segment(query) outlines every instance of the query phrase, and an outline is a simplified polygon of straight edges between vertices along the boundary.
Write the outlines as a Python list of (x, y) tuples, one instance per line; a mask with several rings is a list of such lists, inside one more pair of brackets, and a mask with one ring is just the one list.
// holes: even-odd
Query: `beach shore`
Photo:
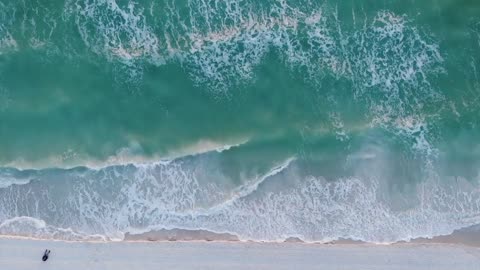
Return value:
[[(113, 269), (117, 270), (128, 269), (289, 269), (440, 269), (480, 269), (480, 248), (461, 244), (417, 243), (410, 243), (390, 245), (354, 244), (329, 244), (278, 243), (224, 242), (181, 241), (171, 242), (74, 242), (22, 239), (5, 237), (0, 239), (0, 269), (18, 270), (29, 269), (82, 269)], [(52, 250), (48, 262), (41, 262), (44, 249)]]

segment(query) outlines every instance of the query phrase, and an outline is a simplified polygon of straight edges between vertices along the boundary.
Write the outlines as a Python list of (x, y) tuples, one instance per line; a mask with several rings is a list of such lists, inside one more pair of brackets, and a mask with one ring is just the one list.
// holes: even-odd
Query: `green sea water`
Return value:
[(207, 229), (216, 232), (229, 232), (250, 240), (275, 240), (296, 236), (311, 242), (341, 237), (377, 242), (388, 242), (447, 233), (480, 222), (480, 4), (475, 1), (392, 1), (232, 0), (63, 0), (41, 1), (0, 0), (0, 203), (0, 234), (83, 239), (97, 233), (113, 239), (128, 231), (144, 231), (157, 228)]

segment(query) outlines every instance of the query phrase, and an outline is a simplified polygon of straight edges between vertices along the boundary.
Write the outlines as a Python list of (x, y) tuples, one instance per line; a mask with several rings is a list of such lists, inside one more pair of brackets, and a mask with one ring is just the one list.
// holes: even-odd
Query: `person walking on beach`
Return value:
[(47, 261), (50, 253), (50, 250), (46, 249), (42, 258), (42, 261), (45, 261), (43, 262)]

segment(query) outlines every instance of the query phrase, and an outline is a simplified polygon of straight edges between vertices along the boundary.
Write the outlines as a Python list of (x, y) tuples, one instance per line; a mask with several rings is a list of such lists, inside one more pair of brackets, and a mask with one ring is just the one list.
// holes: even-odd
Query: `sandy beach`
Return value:
[[(73, 242), (4, 238), (0, 238), (0, 268), (12, 270), (35, 269), (114, 269), (118, 270), (127, 269), (283, 269), (439, 269), (480, 269), (480, 248), (456, 244), (398, 244), (394, 245), (314, 244), (292, 243), (206, 242), (108, 242), (104, 243), (86, 242)], [(52, 251), (48, 262), (41, 262), (42, 253), (47, 248)]]

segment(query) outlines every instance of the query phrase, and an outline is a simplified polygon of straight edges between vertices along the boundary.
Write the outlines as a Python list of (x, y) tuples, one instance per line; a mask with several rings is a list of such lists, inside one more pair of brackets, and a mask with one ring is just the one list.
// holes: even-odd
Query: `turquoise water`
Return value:
[(165, 228), (201, 229), (235, 234), (243, 239), (277, 241), (293, 236), (309, 241), (326, 241), (342, 237), (373, 242), (392, 242), (423, 236), (448, 234), (456, 229), (480, 223), (480, 5), (472, 1), (402, 1), (216, 0), (208, 1), (98, 0), (0, 1), (0, 234), (66, 239), (123, 238), (123, 234)]

